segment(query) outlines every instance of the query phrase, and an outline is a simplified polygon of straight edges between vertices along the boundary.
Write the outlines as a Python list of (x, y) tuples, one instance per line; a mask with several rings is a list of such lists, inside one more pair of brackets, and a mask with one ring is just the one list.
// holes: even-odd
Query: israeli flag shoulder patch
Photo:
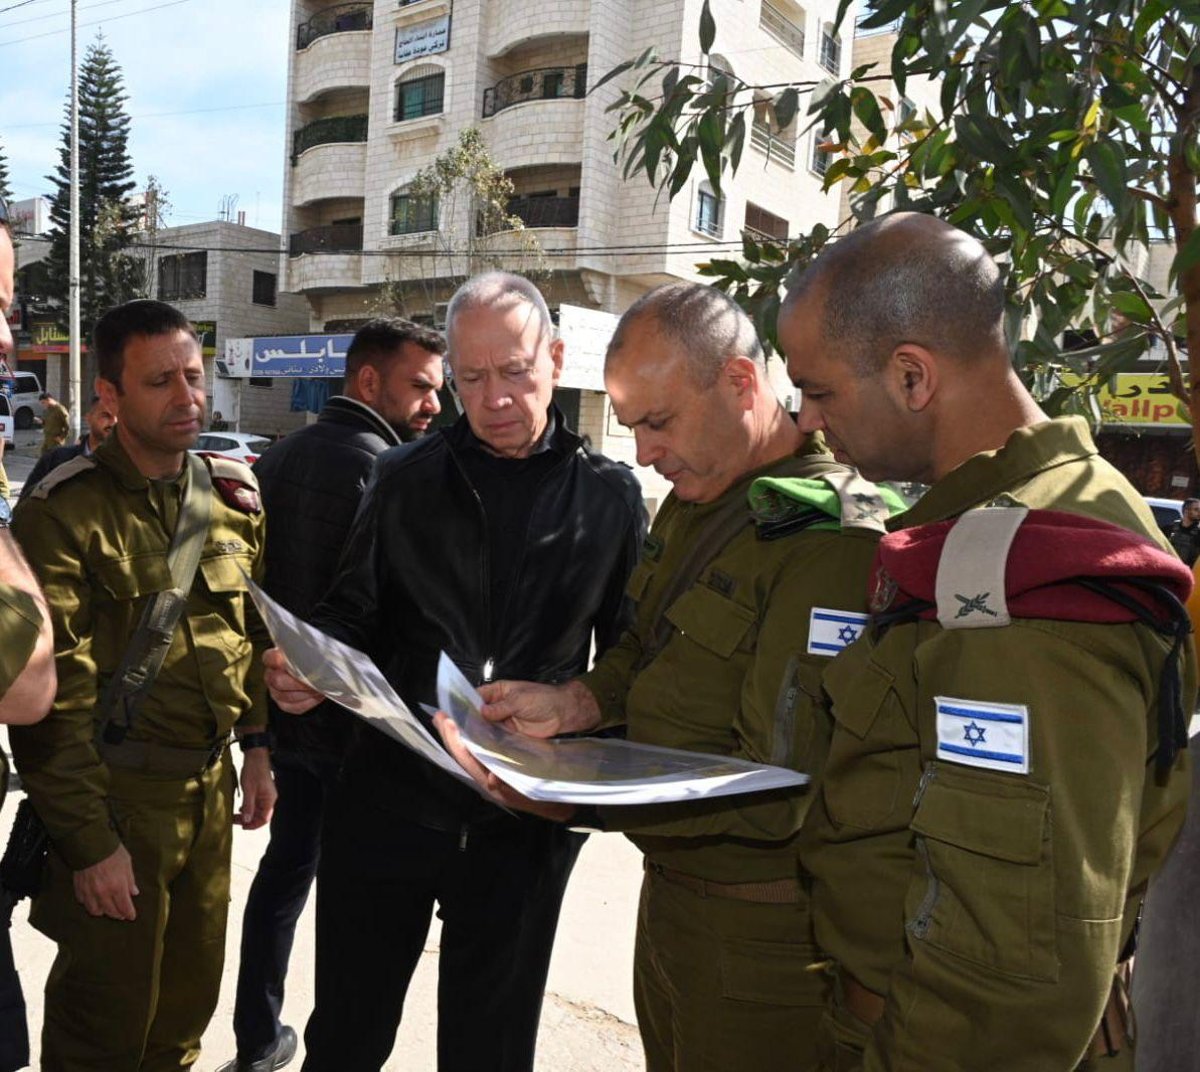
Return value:
[(834, 657), (860, 637), (868, 622), (868, 614), (817, 607), (813, 607), (810, 613), (810, 622), (807, 647), (807, 654)]
[(1029, 708), (1025, 705), (985, 702), (939, 696), (935, 698), (936, 707), (937, 759), (982, 768), (1020, 774), (1029, 774)]

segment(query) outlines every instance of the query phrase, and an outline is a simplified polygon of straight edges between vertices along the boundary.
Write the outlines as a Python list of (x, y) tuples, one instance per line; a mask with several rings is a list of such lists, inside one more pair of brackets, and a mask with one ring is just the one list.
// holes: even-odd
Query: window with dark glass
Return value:
[(703, 234), (719, 237), (721, 225), (721, 201), (709, 190), (702, 187), (698, 192), (696, 220), (695, 228)]
[(207, 266), (207, 251), (199, 251), (191, 253), (173, 255), (161, 257), (158, 263), (158, 298), (164, 301), (174, 301), (206, 297)]
[(391, 200), (391, 213), (390, 234), (397, 235), (434, 231), (438, 224), (438, 204), (436, 196), (430, 197), (417, 197), (406, 194), (395, 194)]
[(271, 306), (276, 306), (277, 274), (254, 270), (252, 284), (252, 303), (260, 305)]
[(400, 121), (443, 113), (445, 72), (400, 82), (396, 86), (395, 120)]
[(825, 69), (836, 75), (840, 70), (841, 42), (840, 37), (832, 33), (827, 27), (821, 34), (820, 63)]

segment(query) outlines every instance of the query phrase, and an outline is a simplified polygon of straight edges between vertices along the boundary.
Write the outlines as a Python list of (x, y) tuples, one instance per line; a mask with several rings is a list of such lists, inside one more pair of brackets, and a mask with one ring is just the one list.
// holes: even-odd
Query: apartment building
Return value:
[[(516, 189), (509, 209), (539, 241), (545, 272), (538, 276), (552, 309), (566, 304), (618, 314), (649, 288), (667, 280), (696, 278), (695, 265), (713, 256), (737, 256), (744, 228), (778, 240), (820, 221), (832, 227), (839, 220), (837, 199), (823, 196), (803, 118), (776, 130), (764, 105), (771, 91), (762, 89), (739, 173), (717, 199), (699, 167), (685, 190), (670, 203), (641, 177), (623, 181), (608, 136), (615, 120), (605, 110), (618, 94), (614, 84), (586, 93), (613, 66), (653, 45), (661, 57), (692, 63), (705, 78), (723, 70), (752, 85), (777, 86), (849, 73), (850, 50), (831, 29), (837, 0), (712, 0), (718, 33), (710, 55), (702, 55), (697, 38), (701, 0), (380, 0), (356, 3), (292, 0), (294, 43), (289, 70), (288, 160), (285, 170), (286, 288), (307, 298), (312, 330), (346, 330), (371, 314), (385, 285), (403, 283), (409, 315), (433, 315), (452, 290), (463, 264), (446, 253), (467, 248), (475, 221), (470, 204), (441, 205), (408, 192), (412, 177), (455, 144), (461, 131), (474, 125)], [(596, 382), (574, 405), (583, 431), (606, 452), (633, 457)]]

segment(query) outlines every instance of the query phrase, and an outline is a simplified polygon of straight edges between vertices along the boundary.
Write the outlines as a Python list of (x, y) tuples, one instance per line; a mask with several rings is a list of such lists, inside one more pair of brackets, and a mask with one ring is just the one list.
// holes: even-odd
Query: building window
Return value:
[(810, 164), (811, 170), (820, 176), (824, 176), (831, 162), (831, 153), (821, 148), (824, 141), (821, 135), (814, 133), (811, 162)]
[(158, 264), (158, 298), (163, 301), (173, 301), (202, 298), (206, 297), (207, 259), (207, 251), (197, 252), (160, 257)]
[(445, 72), (439, 73), (399, 82), (396, 87), (396, 96), (395, 117), (396, 122), (443, 113)]
[(438, 222), (438, 204), (436, 196), (426, 197), (417, 197), (403, 193), (393, 195), (391, 201), (390, 235), (399, 235), (433, 231), (437, 230)]
[(758, 237), (786, 243), (789, 227), (788, 221), (750, 202), (746, 203), (744, 228)]
[(718, 198), (713, 192), (709, 184), (705, 182), (698, 188), (695, 224), (695, 230), (712, 237), (720, 237), (723, 212), (723, 199)]
[(271, 306), (276, 306), (277, 274), (254, 270), (252, 285), (252, 303), (260, 305)]
[(827, 26), (821, 32), (820, 63), (825, 69), (836, 75), (840, 70), (841, 44), (840, 36), (833, 33), (831, 27)]

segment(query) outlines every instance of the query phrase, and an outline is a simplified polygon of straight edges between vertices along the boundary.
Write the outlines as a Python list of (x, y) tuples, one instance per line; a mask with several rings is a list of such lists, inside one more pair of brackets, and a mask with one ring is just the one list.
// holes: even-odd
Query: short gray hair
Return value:
[(731, 357), (744, 356), (765, 370), (766, 358), (752, 321), (737, 303), (725, 293), (707, 285), (689, 282), (677, 282), (659, 286), (640, 297), (622, 316), (607, 349), (606, 364), (610, 362), (624, 346), (629, 327), (645, 317), (651, 317), (661, 332), (680, 347), (686, 357), (694, 382), (705, 388), (716, 382), (721, 368)]
[(543, 325), (540, 336), (553, 335), (554, 327), (550, 312), (544, 297), (536, 285), (525, 277), (510, 272), (494, 270), (481, 273), (467, 280), (456, 290), (447, 306), (445, 326), (445, 334), (449, 344), (447, 357), (454, 358), (454, 347), (451, 339), (455, 318), (464, 311), (479, 309), (498, 309), (504, 312), (523, 302), (531, 306)]

